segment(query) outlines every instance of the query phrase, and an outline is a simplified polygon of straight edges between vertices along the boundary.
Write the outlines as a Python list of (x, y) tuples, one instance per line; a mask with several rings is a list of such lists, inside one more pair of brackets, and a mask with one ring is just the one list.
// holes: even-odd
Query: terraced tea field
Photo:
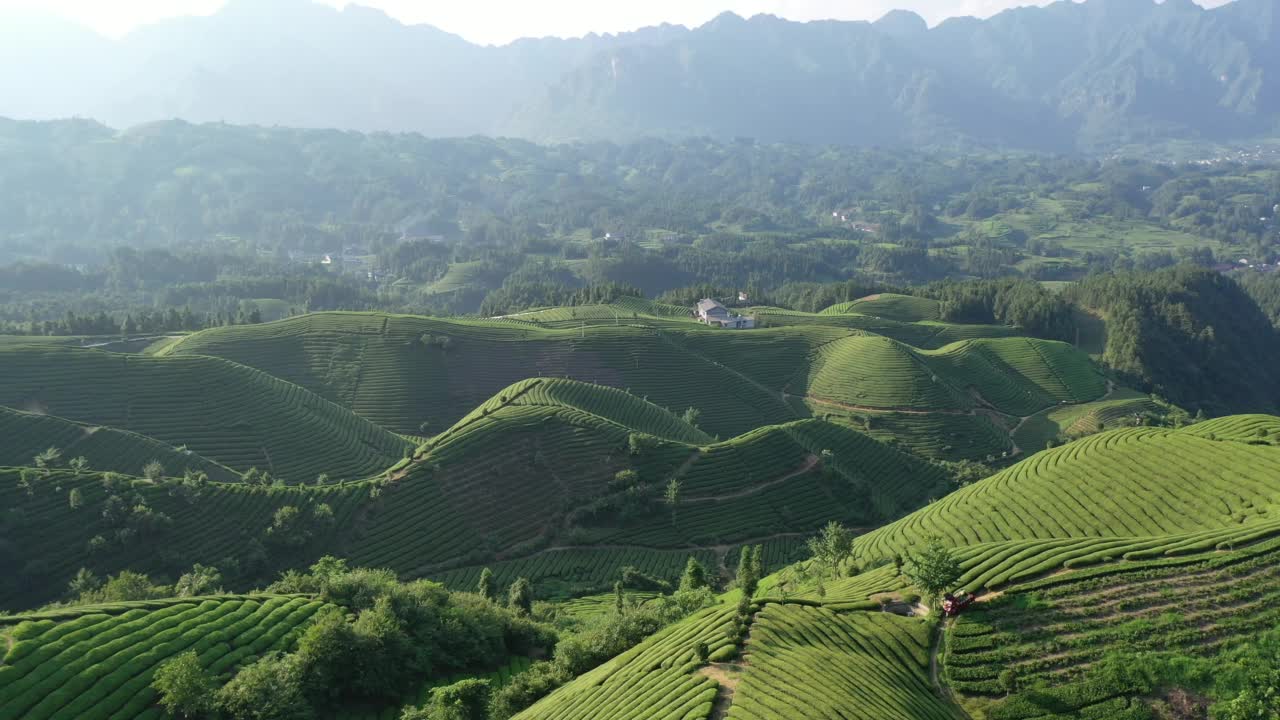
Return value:
[[(219, 328), (195, 334), (163, 350), (167, 354), (200, 354), (224, 357), (299, 384), (395, 432), (422, 437), (440, 432), (510, 385), (532, 377), (565, 378), (623, 389), (679, 414), (691, 406), (700, 411), (699, 428), (722, 439), (811, 414), (797, 396), (883, 411), (900, 408), (936, 413), (966, 412), (985, 405), (1018, 417), (1058, 404), (1097, 399), (1106, 389), (1085, 355), (1059, 343), (1010, 337), (1011, 328), (881, 320), (862, 315), (812, 315), (813, 321), (744, 332), (721, 332), (675, 316), (675, 310), (659, 308), (661, 323), (577, 323), (555, 328), (562, 313), (599, 314), (621, 319), (612, 305), (543, 311), (512, 319), (481, 321), (445, 320), (367, 313), (321, 313), (260, 325)], [(957, 443), (921, 437), (929, 428), (921, 427), (912, 446), (939, 448)], [(986, 450), (961, 456), (999, 455), (1009, 443), (995, 442)], [(836, 320), (857, 320), (844, 327)]]
[(1125, 389), (1118, 389), (1103, 400), (1050, 408), (1027, 418), (1015, 432), (1012, 438), (1019, 446), (1033, 451), (1044, 447), (1048, 441), (1088, 434), (1103, 429), (1110, 429), (1127, 424), (1132, 426), (1134, 417), (1145, 412), (1161, 412), (1164, 408), (1146, 395)]
[(697, 645), (705, 645), (711, 656), (735, 646), (728, 636), (733, 620), (733, 609), (725, 604), (703, 610), (584, 674), (516, 716), (520, 720), (591, 720), (604, 717), (620, 720), (686, 720), (709, 718), (717, 693), (717, 682), (695, 671), (702, 665), (697, 658)]
[[(328, 504), (334, 516), (333, 528), (318, 528), (314, 541), (299, 549), (272, 547), (260, 579), (271, 579), (278, 570), (308, 563), (335, 544), (342, 533), (354, 532), (356, 512), (370, 503), (368, 485), (280, 488), (249, 487), (241, 483), (210, 483), (194, 495), (183, 495), (173, 486), (136, 480), (115, 491), (117, 495), (167, 516), (172, 522), (124, 543), (115, 540), (117, 530), (129, 525), (112, 523), (103, 516), (109, 494), (99, 473), (76, 475), (64, 470), (30, 480), (29, 490), (23, 489), (19, 470), (0, 470), (0, 502), (8, 511), (0, 522), (0, 545), (42, 548), (38, 560), (20, 552), (0, 555), (0, 609), (29, 607), (58, 598), (78, 568), (89, 567), (101, 576), (127, 568), (171, 578), (195, 564), (226, 565), (226, 559), (244, 557), (253, 541), (263, 541), (276, 510), (289, 504), (309, 513), (318, 504)], [(90, 542), (100, 535), (106, 544), (96, 553), (89, 550)], [(80, 507), (72, 507), (70, 500), (73, 490), (79, 495)]]
[(1272, 519), (1280, 492), (1280, 447), (1204, 439), (1197, 434), (1199, 425), (1179, 430), (1128, 428), (1100, 433), (1033, 456), (989, 478), (947, 496), (923, 510), (857, 539), (857, 555), (867, 559), (884, 558), (922, 544), (928, 536), (938, 536), (954, 547), (1001, 541), (1090, 537), (1149, 537), (1260, 525)]
[(156, 357), (116, 354), (93, 350), (27, 348), (0, 348), (0, 405), (48, 414), (91, 425), (103, 425), (144, 435), (174, 446), (184, 446), (195, 453), (240, 472), (256, 467), (293, 482), (309, 482), (322, 472), (336, 478), (358, 478), (376, 474), (398, 461), (411, 449), (413, 444), (298, 386), (232, 362), (208, 357)]
[(941, 307), (938, 301), (919, 297), (890, 293), (883, 293), (829, 307), (822, 311), (823, 314), (858, 314), (904, 322), (935, 321), (941, 319)]
[(7, 647), (0, 669), (0, 719), (17, 720), (162, 718), (166, 715), (153, 704), (157, 695), (150, 685), (156, 669), (167, 660), (186, 651), (196, 651), (203, 668), (224, 680), (241, 664), (273, 650), (289, 650), (310, 619), (324, 604), (301, 596), (256, 596), (243, 598), (193, 598), (148, 609), (139, 608), (118, 612), (116, 608), (82, 607), (75, 616), (56, 620), (24, 620), (21, 616), (5, 618)]
[(957, 713), (937, 697), (929, 679), (930, 626), (920, 621), (883, 613), (838, 613), (812, 606), (767, 604), (754, 618), (741, 676), (726, 717), (730, 720), (769, 720), (789, 718), (880, 720), (884, 718), (909, 718), (923, 720), (953, 720)]
[[(744, 381), (742, 377), (665, 339), (656, 328), (610, 325), (560, 330), (515, 321), (445, 321), (414, 317), (351, 313), (325, 313), (254, 326), (240, 326), (195, 334), (167, 350), (173, 354), (195, 353), (225, 357), (306, 387), (380, 425), (402, 433), (420, 435), (440, 432), (509, 385), (533, 377), (566, 378), (624, 389), (678, 413), (691, 406), (701, 410), (700, 426), (707, 432), (729, 438), (763, 425), (794, 419), (796, 414), (772, 390)], [(694, 333), (719, 332), (691, 323)]]
[(1008, 415), (1025, 416), (1051, 405), (1096, 399), (1106, 392), (1105, 382), (1083, 355), (1063, 343), (1023, 338), (1012, 338), (963, 341), (932, 351), (920, 351), (884, 337), (866, 335), (849, 337), (824, 344), (813, 357), (806, 371), (795, 379), (788, 392), (805, 395), (812, 400), (853, 409), (903, 410), (960, 413), (976, 407), (987, 407)]
[(1276, 626), (1275, 598), (1280, 592), (1280, 573), (1277, 568), (1280, 540), (1272, 540), (1231, 552), (1102, 568), (1029, 582), (964, 618), (953, 628), (946, 668), (953, 687), (960, 691), (983, 694), (1002, 693), (996, 677), (1000, 669), (1011, 667), (1028, 682), (1043, 680), (1057, 684), (1080, 680), (1103, 655), (1111, 652), (1172, 651), (1210, 654)]
[(31, 466), (34, 456), (52, 447), (61, 452), (60, 464), (64, 466), (74, 458), (84, 457), (91, 469), (140, 475), (147, 464), (155, 460), (172, 473), (180, 475), (186, 469), (204, 471), (212, 480), (231, 481), (239, 479), (239, 473), (187, 450), (182, 450), (145, 436), (113, 428), (80, 424), (52, 416), (23, 412), (0, 406), (0, 467)]
[[(545, 585), (549, 596), (609, 588), (622, 565), (632, 565), (673, 580), (690, 553), (717, 565), (730, 545), (803, 535), (833, 518), (858, 527), (878, 524), (920, 506), (948, 482), (940, 469), (850, 429), (812, 419), (768, 427), (719, 443), (665, 410), (621, 391), (562, 380), (531, 380), (508, 389), (423, 448), (416, 459), (393, 472), (387, 488), (379, 481), (282, 488), (211, 484), (190, 498), (175, 486), (138, 481), (128, 490), (172, 522), (164, 535), (165, 557), (149, 553), (150, 542), (108, 546), (103, 554), (86, 559), (86, 550), (97, 535), (111, 537), (117, 528), (97, 522), (108, 496), (97, 474), (37, 476), (24, 490), (17, 470), (0, 474), (0, 496), (14, 511), (0, 528), (0, 540), (20, 538), (49, 549), (38, 565), (18, 556), (6, 561), (0, 579), (0, 604), (36, 600), (25, 587), (60, 588), (84, 564), (103, 574), (127, 567), (167, 575), (197, 562), (213, 564), (248, 553), (251, 541), (264, 540), (276, 509), (294, 505), (306, 514), (321, 503), (330, 506), (335, 520), (298, 548), (273, 548), (265, 572), (312, 560), (327, 548), (340, 547), (354, 565), (391, 568), (405, 577), (438, 577), (455, 587), (470, 588), (480, 567), (490, 565), (502, 578), (525, 576)], [(632, 469), (646, 499), (623, 513), (624, 487), (617, 485), (618, 472)], [(673, 509), (662, 502), (661, 491), (673, 477), (680, 483), (679, 501)], [(630, 448), (632, 437), (645, 438), (637, 451)]]

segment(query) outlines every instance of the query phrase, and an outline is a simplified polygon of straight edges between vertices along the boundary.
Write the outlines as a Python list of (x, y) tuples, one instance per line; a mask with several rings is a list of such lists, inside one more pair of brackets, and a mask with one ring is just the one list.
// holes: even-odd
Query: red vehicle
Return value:
[(946, 617), (955, 617), (963, 610), (969, 606), (975, 599), (973, 595), (969, 593), (965, 593), (963, 598), (959, 598), (948, 592), (944, 597), (942, 608), (943, 612)]

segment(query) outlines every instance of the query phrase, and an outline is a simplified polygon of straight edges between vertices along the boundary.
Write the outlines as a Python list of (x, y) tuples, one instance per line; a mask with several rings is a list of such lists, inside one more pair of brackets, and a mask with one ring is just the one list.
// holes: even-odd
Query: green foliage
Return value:
[[(596, 616), (579, 631), (556, 644), (553, 661), (536, 663), (494, 694), (490, 706), (491, 719), (502, 720), (511, 717), (574, 678), (623, 653), (670, 624), (704, 607), (700, 604), (685, 606), (673, 599), (662, 602), (653, 602), (631, 608), (622, 613), (608, 613)], [(678, 592), (698, 597), (699, 602), (711, 601), (712, 596), (707, 588)]]
[(818, 536), (811, 538), (807, 541), (807, 547), (813, 562), (817, 567), (820, 573), (829, 573), (834, 576), (838, 576), (841, 564), (850, 556), (853, 546), (853, 533), (838, 522), (832, 521), (824, 526)]
[(960, 564), (950, 549), (944, 545), (940, 537), (929, 538), (924, 548), (909, 555), (903, 567), (903, 573), (922, 594), (929, 604), (935, 603), (941, 595), (954, 587), (961, 574)]
[(691, 556), (687, 560), (685, 568), (680, 580), (679, 587), (680, 591), (698, 590), (709, 586), (706, 568), (695, 557)]
[(161, 480), (165, 472), (164, 466), (158, 460), (151, 460), (143, 466), (142, 471), (143, 477), (154, 482)]
[(293, 654), (272, 654), (263, 657), (240, 670), (216, 695), (216, 706), (223, 712), (233, 717), (249, 720), (307, 720), (315, 715), (304, 694), (305, 677), (300, 656)]
[(744, 597), (749, 598), (753, 597), (758, 586), (759, 578), (759, 569), (755, 559), (760, 552), (761, 546), (757, 545), (753, 547), (749, 546), (743, 546), (740, 551), (740, 556), (735, 579), (738, 586), (743, 592)]
[(202, 565), (197, 562), (189, 572), (180, 576), (174, 588), (177, 597), (188, 597), (211, 594), (219, 591), (222, 577), (217, 568)]
[(486, 679), (465, 679), (447, 686), (433, 689), (428, 707), (428, 716), (433, 720), (487, 720), (490, 694), (490, 682)]
[(202, 667), (199, 656), (195, 651), (188, 651), (166, 661), (156, 669), (151, 685), (158, 695), (158, 702), (172, 716), (188, 718), (200, 717), (213, 708), (214, 692), (216, 688), (215, 680)]
[(1272, 360), (1280, 351), (1280, 334), (1236, 282), (1222, 274), (1186, 265), (1149, 274), (1125, 273), (1092, 277), (1070, 290), (1070, 297), (1084, 306), (1097, 309), (1107, 317), (1107, 342), (1103, 359), (1127, 382), (1154, 392), (1187, 409), (1203, 409), (1213, 415), (1237, 412), (1271, 412), (1280, 406), (1280, 373)]
[(477, 586), (477, 593), (487, 600), (497, 600), (497, 586), (490, 568), (486, 567), (481, 570)]
[(528, 579), (522, 577), (515, 580), (508, 589), (508, 607), (525, 615), (529, 614), (532, 610), (533, 598), (533, 590), (532, 585)]

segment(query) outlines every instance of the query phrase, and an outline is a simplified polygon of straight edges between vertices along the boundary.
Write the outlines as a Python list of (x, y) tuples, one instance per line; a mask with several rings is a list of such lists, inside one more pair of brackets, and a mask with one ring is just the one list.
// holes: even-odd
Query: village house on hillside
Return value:
[(697, 303), (695, 314), (699, 321), (709, 325), (714, 325), (722, 328), (735, 329), (750, 329), (754, 327), (754, 318), (735, 314), (719, 302), (711, 299), (703, 299)]

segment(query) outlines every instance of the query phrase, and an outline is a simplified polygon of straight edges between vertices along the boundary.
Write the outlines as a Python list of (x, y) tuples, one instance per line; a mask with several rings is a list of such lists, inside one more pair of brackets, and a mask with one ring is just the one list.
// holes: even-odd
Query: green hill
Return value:
[(850, 336), (821, 346), (807, 368), (788, 391), (807, 396), (816, 401), (858, 409), (914, 410), (959, 412), (982, 406), (1010, 415), (1025, 416), (1050, 405), (1096, 399), (1105, 392), (1105, 383), (1085, 356), (1064, 343), (1026, 338), (988, 339), (961, 341), (933, 351), (920, 351), (882, 336)]
[[(1007, 336), (1012, 328), (877, 321), (862, 315), (815, 315), (811, 318), (864, 318), (876, 334), (838, 324), (800, 323), (740, 332), (719, 331), (680, 319), (616, 323), (612, 305), (538, 311), (542, 325), (522, 319), (466, 321), (366, 313), (319, 313), (261, 325), (219, 328), (195, 334), (167, 348), (163, 353), (213, 355), (251, 366), (304, 387), (396, 432), (420, 437), (442, 432), (506, 387), (530, 377), (565, 378), (622, 389), (680, 414), (690, 406), (698, 410), (703, 431), (724, 438), (804, 417), (907, 410), (946, 416), (887, 417), (877, 430), (879, 439), (894, 437), (927, 456), (947, 459), (999, 457), (1013, 448), (1007, 434), (1017, 421), (979, 416), (990, 410), (1021, 417), (1051, 406), (1097, 399), (1106, 389), (1086, 356), (1061, 343)], [(555, 317), (576, 312), (601, 315), (601, 323), (558, 327)], [(911, 339), (921, 346), (891, 340), (888, 334)]]
[(890, 293), (884, 293), (836, 305), (823, 310), (822, 314), (858, 314), (904, 322), (935, 321), (941, 319), (941, 306), (939, 301), (915, 296)]
[(116, 354), (92, 350), (25, 347), (0, 349), (0, 405), (57, 416), (85, 424), (110, 426), (185, 448), (240, 472), (256, 467), (293, 482), (311, 481), (322, 472), (337, 478), (357, 478), (374, 474), (399, 461), (413, 444), (300, 387), (226, 360), (206, 357), (158, 357)]
[[(553, 595), (610, 587), (621, 565), (633, 565), (672, 579), (690, 553), (717, 565), (733, 544), (774, 540), (793, 543), (833, 518), (857, 527), (875, 526), (918, 507), (947, 489), (948, 476), (940, 469), (849, 428), (812, 419), (768, 427), (719, 443), (661, 408), (618, 390), (565, 381), (534, 379), (507, 389), (379, 478), (365, 482), (281, 488), (212, 483), (192, 493), (178, 482), (134, 482), (125, 489), (107, 489), (92, 472), (79, 478), (63, 471), (33, 478), (0, 485), (0, 497), (22, 512), (12, 517), (0, 537), (17, 547), (30, 543), (47, 549), (38, 560), (16, 552), (0, 559), (8, 572), (0, 583), (6, 606), (29, 600), (37, 589), (57, 591), (82, 564), (104, 574), (129, 567), (171, 577), (194, 562), (244, 567), (234, 587), (244, 587), (338, 547), (354, 565), (391, 568), (406, 577), (440, 577), (459, 587), (473, 587), (475, 569), (490, 564), (503, 575), (525, 574)], [(130, 513), (105, 524), (83, 521), (136, 494), (133, 504), (167, 516), (168, 522), (141, 524)], [(270, 531), (276, 511), (289, 505), (301, 510), (300, 542), (281, 542)], [(330, 509), (332, 522), (308, 521), (322, 504)], [(673, 479), (679, 489), (674, 506), (662, 497)], [(146, 546), (161, 539), (167, 552), (147, 555)], [(68, 501), (72, 489), (80, 493), (79, 509)], [(790, 560), (789, 549), (779, 548), (779, 558)]]
[[(708, 432), (729, 438), (763, 425), (793, 420), (797, 414), (776, 395), (683, 347), (680, 337), (648, 326), (612, 325), (557, 329), (511, 320), (465, 321), (363, 313), (323, 313), (260, 325), (231, 327), (197, 333), (167, 349), (169, 354), (209, 354), (245, 364), (302, 386), (396, 432), (418, 435), (440, 432), (509, 385), (531, 377), (557, 377), (622, 388), (678, 413), (691, 406), (701, 410), (701, 426)], [(688, 322), (691, 331), (703, 335), (719, 332)]]
[[(935, 535), (954, 547), (994, 542), (1070, 538), (1157, 538), (1170, 535), (1238, 529), (1243, 532), (1271, 523), (1280, 486), (1280, 446), (1205, 439), (1194, 426), (1180, 430), (1128, 428), (1099, 433), (1031, 457), (991, 477), (957, 491), (921, 511), (858, 538), (856, 545), (858, 556), (871, 561), (911, 550)], [(1220, 419), (1222, 426), (1233, 422), (1229, 419)]]
[(36, 455), (51, 447), (59, 450), (61, 454), (59, 463), (64, 465), (74, 458), (84, 457), (91, 469), (141, 475), (144, 465), (157, 460), (169, 473), (180, 474), (187, 469), (204, 471), (214, 481), (232, 481), (240, 476), (227, 467), (196, 454), (138, 434), (109, 427), (87, 425), (52, 416), (25, 412), (0, 407), (0, 466), (29, 466)]
[[(385, 493), (386, 501), (350, 556), (356, 564), (392, 567), (409, 574), (429, 574), (499, 561), (502, 572), (606, 587), (623, 547), (631, 564), (678, 571), (682, 551), (704, 551), (727, 544), (805, 533), (832, 518), (860, 526), (877, 523), (916, 507), (946, 484), (942, 471), (850, 429), (814, 420), (765, 427), (727, 441), (699, 446), (636, 433), (631, 427), (572, 405), (534, 404), (528, 401), (542, 384), (532, 380), (511, 389), (427, 444), (424, 452)], [(679, 499), (674, 508), (663, 501), (663, 491), (673, 479), (679, 484)], [(631, 397), (629, 417), (660, 417), (660, 409), (638, 407)], [(554, 380), (550, 391), (582, 390), (582, 386)], [(625, 394), (604, 390), (602, 398), (626, 399)], [(618, 473), (634, 471), (628, 480)]]

